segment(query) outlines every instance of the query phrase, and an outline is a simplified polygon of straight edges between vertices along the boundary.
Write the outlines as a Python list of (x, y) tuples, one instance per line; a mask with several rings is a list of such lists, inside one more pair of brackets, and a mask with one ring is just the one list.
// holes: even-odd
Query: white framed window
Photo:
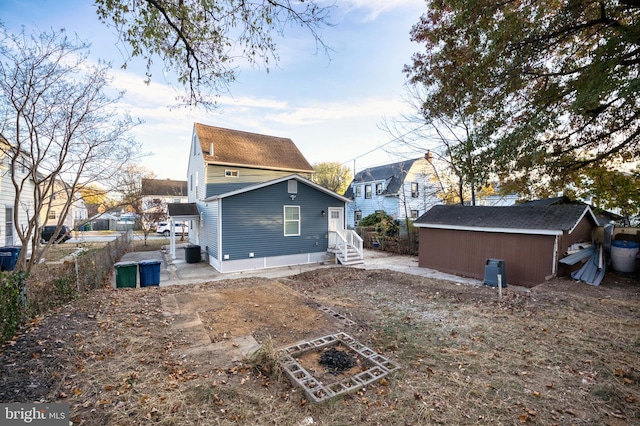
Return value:
[(376, 195), (381, 195), (383, 191), (383, 184), (381, 183), (376, 183), (375, 187)]
[(228, 169), (229, 170), (225, 170), (225, 177), (235, 177), (235, 178), (239, 177), (239, 172), (238, 170), (234, 170)]
[(284, 206), (284, 236), (299, 236), (301, 227), (300, 206)]
[(414, 198), (418, 198), (419, 196), (419, 187), (417, 182), (412, 182), (411, 185), (411, 197)]
[(362, 221), (362, 211), (358, 210), (357, 209), (354, 213), (354, 221), (356, 225), (358, 224), (361, 219)]
[(414, 220), (418, 218), (419, 216), (419, 211), (417, 210), (411, 210), (410, 216), (411, 214), (411, 219)]
[(370, 185), (365, 185), (365, 199), (371, 199), (372, 197), (372, 186)]
[(360, 197), (362, 196), (361, 185), (356, 185), (355, 188), (355, 197)]

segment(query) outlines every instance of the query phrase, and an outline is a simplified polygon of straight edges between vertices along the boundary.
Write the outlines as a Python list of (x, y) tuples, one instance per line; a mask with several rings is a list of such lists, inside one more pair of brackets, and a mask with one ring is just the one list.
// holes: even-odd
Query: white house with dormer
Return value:
[(432, 165), (425, 157), (417, 158), (365, 169), (356, 174), (344, 196), (353, 201), (347, 205), (347, 227), (353, 229), (362, 218), (382, 210), (394, 218), (402, 222), (408, 219), (415, 220), (436, 204), (442, 204), (441, 199), (436, 195), (440, 188), (434, 176), (434, 170)]

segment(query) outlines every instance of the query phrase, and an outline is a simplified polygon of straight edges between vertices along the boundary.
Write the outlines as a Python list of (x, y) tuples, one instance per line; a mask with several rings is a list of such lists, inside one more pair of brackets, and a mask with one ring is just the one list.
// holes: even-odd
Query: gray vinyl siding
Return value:
[[(286, 176), (291, 175), (292, 171), (280, 171), (238, 167), (228, 166), (208, 165), (206, 171), (206, 194), (205, 198), (230, 192), (246, 187), (253, 184), (264, 182), (280, 178)], [(238, 177), (225, 177), (225, 170), (238, 170)]]
[(200, 231), (200, 243), (202, 251), (206, 251), (210, 256), (217, 259), (219, 257), (218, 244), (219, 229), (218, 226), (219, 214), (218, 201), (212, 201), (214, 202), (202, 203), (203, 202), (198, 203), (198, 208), (201, 213), (203, 222)]
[[(295, 200), (291, 200), (288, 190), (288, 181), (280, 183), (223, 199), (222, 211), (223, 225), (223, 243), (221, 255), (229, 255), (229, 260), (247, 259), (252, 252), (255, 258), (279, 256), (304, 253), (327, 252), (328, 215), (322, 216), (321, 211), (328, 212), (328, 207), (344, 207), (345, 203), (331, 196), (299, 182)], [(300, 206), (301, 236), (284, 236), (284, 205), (291, 206)]]
[(204, 159), (197, 136), (194, 131), (192, 138), (187, 174), (188, 202), (195, 202), (204, 198), (205, 178), (205, 166)]

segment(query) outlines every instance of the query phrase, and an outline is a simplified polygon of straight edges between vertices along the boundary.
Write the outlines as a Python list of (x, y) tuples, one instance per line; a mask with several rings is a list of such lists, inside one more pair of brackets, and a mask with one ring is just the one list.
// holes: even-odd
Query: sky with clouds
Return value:
[(411, 111), (404, 99), (406, 95), (402, 70), (419, 46), (409, 41), (409, 31), (426, 9), (425, 0), (340, 0), (331, 17), (336, 26), (322, 29), (322, 40), (334, 50), (327, 55), (317, 51), (313, 37), (296, 28), (289, 29), (278, 42), (280, 62), (267, 73), (265, 69), (242, 67), (236, 82), (230, 86), (230, 93), (220, 98), (218, 111), (211, 111), (168, 108), (175, 103), (176, 90), (167, 85), (162, 75), (154, 75), (149, 85), (144, 84), (144, 63), (135, 60), (125, 71), (119, 68), (124, 58), (113, 31), (99, 22), (92, 0), (0, 0), (0, 19), (9, 30), (16, 32), (22, 28), (44, 30), (64, 28), (92, 44), (92, 58), (113, 61), (114, 86), (126, 91), (122, 107), (144, 122), (133, 132), (148, 154), (141, 163), (159, 178), (186, 180), (189, 144), (194, 122), (269, 135), (291, 138), (310, 163), (337, 161), (357, 170), (406, 158), (406, 154), (392, 153), (383, 148), (394, 138), (382, 129), (383, 121), (391, 121)]

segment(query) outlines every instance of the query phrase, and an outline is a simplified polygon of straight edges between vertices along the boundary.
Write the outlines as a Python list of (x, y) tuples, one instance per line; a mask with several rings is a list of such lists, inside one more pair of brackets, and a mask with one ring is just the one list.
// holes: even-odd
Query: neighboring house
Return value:
[[(189, 223), (189, 242), (201, 246), (209, 263), (220, 272), (228, 272), (326, 261), (328, 252), (334, 252), (340, 262), (362, 260), (362, 241), (355, 233), (345, 230), (344, 208), (349, 200), (312, 182), (313, 168), (290, 139), (221, 128), (195, 123), (189, 157), (188, 176), (189, 206), (169, 205), (170, 220)], [(175, 247), (169, 248), (175, 256)]]
[(89, 219), (90, 229), (94, 231), (117, 230), (117, 224), (119, 219), (116, 215), (106, 212), (102, 213), (99, 213), (93, 216)]
[(483, 280), (487, 259), (500, 259), (505, 261), (506, 283), (532, 287), (552, 277), (566, 275), (569, 271), (567, 266), (557, 263), (569, 246), (577, 242), (592, 242), (592, 230), (597, 226), (597, 220), (589, 206), (580, 205), (477, 207), (454, 205), (437, 205), (423, 215), (414, 223), (419, 229), (419, 266)]
[(166, 206), (169, 204), (186, 203), (188, 200), (188, 192), (187, 181), (180, 181), (167, 179), (163, 180), (159, 179), (142, 179), (141, 188), (143, 210), (146, 210), (145, 206), (162, 206), (166, 214)]
[[(43, 203), (43, 207), (45, 210), (40, 212), (40, 221), (43, 226), (50, 225), (57, 225), (61, 214), (63, 213), (64, 207), (69, 197), (71, 190), (67, 184), (57, 179), (54, 183), (52, 193), (47, 195)], [(88, 221), (88, 210), (80, 192), (76, 191), (72, 202), (64, 219), (63, 225), (65, 225), (72, 229), (75, 229)], [(49, 207), (47, 212), (47, 205)]]
[(379, 211), (383, 211), (397, 220), (404, 221), (407, 217), (414, 220), (434, 205), (442, 203), (437, 194), (438, 189), (433, 180), (433, 167), (426, 158), (418, 158), (385, 165), (368, 168), (357, 173), (343, 196), (353, 201), (347, 206), (347, 224), (350, 229), (354, 228), (362, 218)]
[(490, 185), (491, 191), (490, 195), (486, 195), (483, 191), (476, 193), (476, 206), (511, 206), (517, 204), (520, 198), (519, 194), (514, 193), (508, 194), (500, 194), (500, 182), (492, 182)]
[[(12, 148), (5, 138), (0, 135), (0, 246), (13, 246), (21, 244), (20, 240), (17, 235), (16, 230), (20, 227), (26, 228), (30, 217), (35, 216), (34, 207), (32, 199), (35, 185), (32, 179), (28, 177), (27, 162), (20, 162), (15, 171), (17, 179), (21, 181), (24, 180), (23, 195), (23, 199), (19, 201), (19, 207), (17, 212), (15, 210), (16, 192), (11, 179), (10, 159), (6, 152)], [(17, 213), (17, 221), (15, 214)]]

